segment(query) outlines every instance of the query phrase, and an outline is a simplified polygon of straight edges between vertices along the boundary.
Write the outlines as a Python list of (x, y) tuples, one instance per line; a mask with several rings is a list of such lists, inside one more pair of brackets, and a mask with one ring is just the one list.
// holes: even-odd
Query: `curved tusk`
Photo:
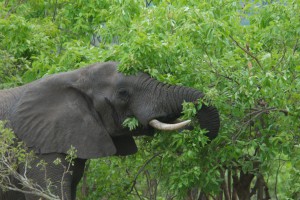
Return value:
[(169, 124), (161, 122), (155, 119), (154, 119), (149, 122), (149, 125), (156, 129), (164, 131), (172, 131), (177, 130), (183, 128), (191, 122), (191, 120), (188, 120), (184, 121), (174, 124)]

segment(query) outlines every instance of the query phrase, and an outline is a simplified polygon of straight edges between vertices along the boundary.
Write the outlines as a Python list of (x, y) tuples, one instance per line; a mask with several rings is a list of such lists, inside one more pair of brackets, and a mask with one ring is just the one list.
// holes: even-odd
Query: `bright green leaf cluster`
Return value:
[(125, 119), (123, 123), (122, 122), (123, 127), (126, 127), (130, 129), (128, 130), (133, 130), (137, 128), (139, 125), (139, 121), (134, 117), (130, 118)]

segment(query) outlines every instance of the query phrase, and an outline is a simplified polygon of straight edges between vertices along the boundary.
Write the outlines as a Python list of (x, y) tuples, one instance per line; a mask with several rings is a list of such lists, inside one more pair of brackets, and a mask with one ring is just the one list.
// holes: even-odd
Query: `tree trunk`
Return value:
[(238, 199), (243, 200), (250, 200), (250, 186), (252, 181), (254, 177), (254, 175), (247, 172), (247, 173), (242, 172), (244, 171), (240, 171), (240, 177), (237, 176), (237, 169), (236, 172), (233, 176), (233, 184), (234, 190), (237, 194), (238, 195)]

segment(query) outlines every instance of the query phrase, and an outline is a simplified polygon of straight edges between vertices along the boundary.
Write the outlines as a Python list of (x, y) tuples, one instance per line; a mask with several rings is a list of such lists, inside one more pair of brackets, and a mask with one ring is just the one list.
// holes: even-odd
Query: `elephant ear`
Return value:
[(24, 93), (15, 109), (11, 120), (13, 129), (18, 137), (25, 142), (28, 147), (33, 149), (38, 153), (44, 154), (49, 153), (66, 153), (73, 146), (77, 151), (77, 157), (85, 159), (114, 155), (117, 151), (113, 141), (106, 130), (99, 114), (93, 108), (91, 100), (86, 95), (75, 88), (70, 87), (65, 78), (65, 74), (60, 74), (60, 76), (54, 75), (34, 82), (25, 88)]

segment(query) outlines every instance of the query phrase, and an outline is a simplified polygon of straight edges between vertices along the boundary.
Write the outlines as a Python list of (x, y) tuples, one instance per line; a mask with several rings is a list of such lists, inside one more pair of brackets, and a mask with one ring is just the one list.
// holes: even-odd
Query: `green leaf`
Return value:
[(137, 119), (133, 117), (131, 118), (129, 118), (125, 119), (123, 123), (122, 122), (123, 127), (125, 127), (129, 128), (130, 132), (131, 131), (135, 129), (139, 126), (139, 123)]

